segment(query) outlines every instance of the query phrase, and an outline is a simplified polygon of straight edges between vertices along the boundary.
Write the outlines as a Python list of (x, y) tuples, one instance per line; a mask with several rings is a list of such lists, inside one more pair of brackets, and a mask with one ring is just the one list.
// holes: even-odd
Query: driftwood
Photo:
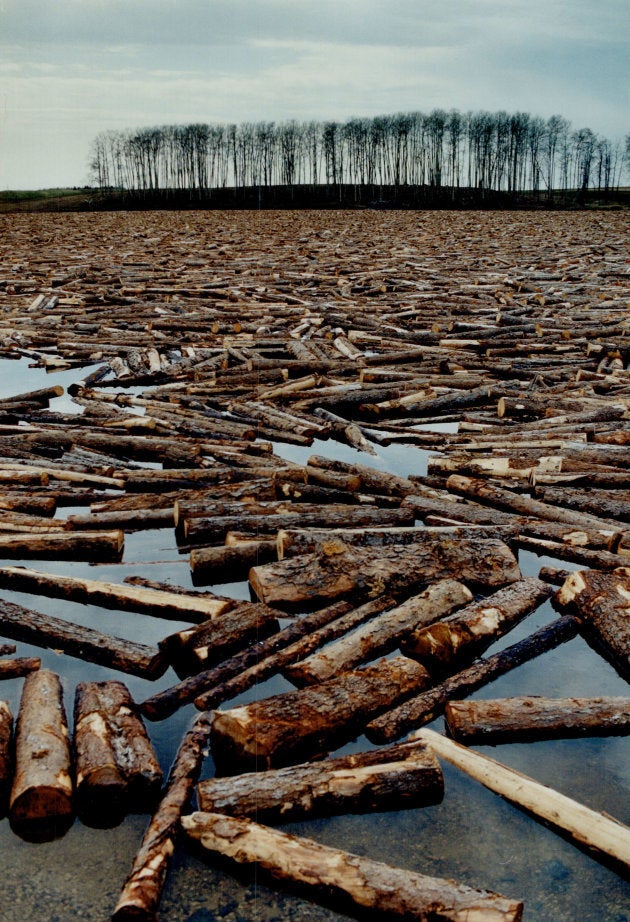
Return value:
[(217, 771), (223, 774), (287, 765), (336, 748), (356, 736), (370, 719), (394, 703), (402, 700), (429, 684), (429, 675), (423, 667), (406, 657), (398, 656), (361, 670), (344, 673), (339, 677), (299, 691), (283, 693), (261, 701), (224, 711), (214, 711), (211, 735), (212, 751)]
[(296, 821), (326, 815), (402, 809), (440, 803), (444, 792), (442, 774), (429, 746), (401, 744), (395, 746), (316, 762), (229, 777), (215, 778), (200, 782), (197, 787), (199, 810), (248, 817), (267, 824)]
[(506, 742), (525, 742), (542, 739), (591, 736), (624, 735), (630, 734), (630, 698), (612, 697), (578, 698), (545, 698), (533, 696), (521, 696), (510, 698), (450, 702), (446, 705), (445, 714), (449, 734), (459, 742), (469, 745), (489, 744), (493, 745)]
[(78, 811), (84, 820), (101, 825), (116, 825), (129, 810), (141, 812), (154, 806), (161, 787), (162, 773), (153, 748), (127, 687), (119, 681), (82, 682), (77, 685), (74, 712), (74, 745), (76, 780), (76, 801)]
[(0, 817), (4, 817), (7, 812), (13, 777), (13, 716), (9, 704), (5, 701), (0, 701)]
[(10, 796), (9, 817), (12, 828), (23, 837), (35, 841), (47, 840), (63, 834), (73, 822), (73, 781), (71, 773), (71, 758), (67, 724), (60, 678), (49, 670), (40, 670), (32, 673), (25, 679), (17, 721), (15, 744), (15, 774)]
[(551, 826), (556, 828), (565, 836), (597, 858), (609, 859), (626, 874), (630, 868), (630, 828), (605, 814), (599, 813), (556, 791), (488, 757), (475, 752), (430, 730), (423, 729), (415, 737), (428, 743), (436, 753), (461, 769), (487, 787)]
[(117, 922), (124, 920), (143, 920), (154, 922), (170, 862), (180, 830), (180, 820), (192, 794), (200, 772), (209, 731), (210, 716), (202, 713), (184, 736), (169, 774), (163, 797), (147, 828), (111, 918)]
[(522, 903), (485, 891), (479, 891), (452, 881), (428, 877), (411, 871), (398, 869), (369, 859), (321, 845), (310, 839), (300, 838), (258, 824), (248, 819), (199, 812), (183, 818), (182, 824), (186, 834), (199, 841), (209, 851), (230, 857), (241, 863), (253, 864), (270, 873), (274, 879), (306, 887), (309, 895), (321, 895), (328, 901), (334, 898), (336, 908), (367, 909), (385, 918), (443, 922), (477, 918), (493, 922), (518, 922), (522, 915)]

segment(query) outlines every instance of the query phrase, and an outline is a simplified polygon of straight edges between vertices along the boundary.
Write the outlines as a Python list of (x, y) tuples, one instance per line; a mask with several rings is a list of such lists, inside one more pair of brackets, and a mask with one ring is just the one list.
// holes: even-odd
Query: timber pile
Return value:
[[(0, 598), (0, 636), (75, 656), (113, 671), (108, 683), (81, 683), (75, 707), (75, 742), (69, 760), (77, 774), (74, 805), (58, 790), (47, 816), (60, 832), (76, 807), (88, 822), (118, 822), (127, 810), (155, 802), (161, 776), (140, 717), (161, 721), (192, 701), (202, 714), (184, 739), (115, 913), (115, 918), (154, 918), (171, 855), (209, 742), (219, 776), (198, 786), (201, 811), (183, 820), (185, 830), (212, 851), (256, 864), (284, 880), (336, 895), (340, 905), (413, 918), (520, 918), (518, 902), (383, 865), (272, 830), (277, 821), (359, 810), (388, 810), (434, 803), (441, 797), (441, 775), (427, 745), (444, 752), (434, 735), (349, 757), (334, 750), (363, 733), (375, 744), (392, 743), (445, 713), (453, 737), (480, 741), (628, 732), (628, 699), (534, 699), (531, 688), (480, 711), (470, 693), (581, 633), (627, 679), (630, 644), (627, 613), (630, 594), (630, 360), (625, 215), (537, 215), (457, 215), (434, 215), (425, 223), (401, 214), (274, 214), (262, 230), (251, 215), (234, 213), (229, 220), (191, 214), (69, 215), (36, 217), (43, 246), (32, 248), (32, 216), (0, 219), (0, 352), (48, 370), (77, 370), (60, 410), (58, 385), (0, 398), (0, 588), (27, 595), (27, 604)], [(47, 572), (46, 559), (115, 564), (124, 559), (126, 535), (157, 529), (169, 533), (200, 592), (139, 579), (116, 582)], [(41, 596), (128, 613), (131, 633), (144, 616), (185, 622), (151, 646), (38, 611)], [(12, 762), (11, 712), (0, 708), (0, 790), (15, 829), (36, 838), (45, 821), (23, 819)], [(560, 617), (497, 651), (487, 649), (552, 596)], [(154, 681), (171, 666), (180, 680), (137, 703), (122, 694), (119, 672)], [(378, 456), (397, 444), (432, 452), (427, 465), (387, 474)], [(547, 581), (521, 574), (520, 549), (580, 568), (576, 573), (547, 572)], [(275, 674), (290, 679), (297, 689), (230, 708), (232, 699)], [(0, 659), (0, 677), (37, 676), (38, 659)], [(116, 750), (126, 733), (147, 760), (139, 775)], [(213, 587), (248, 580), (254, 602), (236, 601)], [(338, 461), (334, 442), (362, 451), (364, 461)], [(255, 824), (246, 801), (253, 789), (266, 803)], [(624, 863), (624, 854), (596, 844), (597, 851)]]

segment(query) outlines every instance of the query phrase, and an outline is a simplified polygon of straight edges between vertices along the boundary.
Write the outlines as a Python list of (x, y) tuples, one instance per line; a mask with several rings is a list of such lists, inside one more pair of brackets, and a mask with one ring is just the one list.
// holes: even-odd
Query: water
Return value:
[[(360, 816), (344, 816), (291, 824), (285, 828), (327, 844), (427, 874), (446, 877), (525, 900), (525, 922), (627, 922), (630, 918), (630, 885), (619, 876), (445, 763), (446, 794), (442, 804), (427, 808)], [(0, 877), (0, 921), (5, 922), (52, 922), (77, 918), (101, 922), (111, 914), (146, 826), (147, 817), (132, 814), (113, 830), (91, 829), (78, 821), (61, 840), (34, 846), (13, 835), (6, 820), (0, 822), (2, 873)], [(334, 910), (270, 888), (256, 873), (220, 866), (183, 844), (176, 854), (161, 904), (161, 918), (170, 922), (260, 922), (341, 920), (345, 917)], [(505, 745), (482, 751), (588, 805), (630, 824), (630, 738), (551, 741), (525, 745)], [(495, 697), (519, 694), (568, 695), (628, 695), (627, 683), (579, 637), (481, 688), (474, 697)], [(187, 556), (179, 554), (172, 528), (127, 535), (122, 563), (93, 566), (77, 562), (31, 561), (32, 568), (119, 582), (132, 573), (193, 589)], [(151, 645), (184, 624), (3, 590), (3, 597), (32, 608)], [(172, 670), (153, 683), (49, 651), (18, 643), (18, 655), (40, 655), (44, 666), (61, 673), (69, 718), (78, 681), (123, 678), (138, 702), (178, 681)], [(399, 445), (379, 447), (375, 458), (334, 442), (320, 442), (310, 447), (276, 446), (278, 455), (302, 463), (312, 454), (325, 454), (403, 475), (425, 473), (427, 452)], [(58, 383), (66, 386), (85, 375), (85, 370), (45, 373), (23, 361), (0, 361), (0, 397)], [(180, 740), (197, 713), (191, 704), (165, 721), (147, 725), (164, 772), (168, 771)], [(490, 652), (524, 637), (556, 616), (548, 602), (493, 647)], [(235, 699), (239, 703), (293, 687), (279, 677)], [(3, 682), (0, 693), (17, 715), (22, 679)], [(524, 573), (536, 575), (541, 564), (558, 562), (521, 552), (519, 563)], [(218, 586), (216, 591), (237, 598), (250, 597), (246, 582)], [(62, 413), (78, 410), (66, 394), (51, 404)], [(369, 747), (364, 737), (346, 747), (344, 751)], [(203, 778), (214, 774), (211, 758), (205, 759)]]

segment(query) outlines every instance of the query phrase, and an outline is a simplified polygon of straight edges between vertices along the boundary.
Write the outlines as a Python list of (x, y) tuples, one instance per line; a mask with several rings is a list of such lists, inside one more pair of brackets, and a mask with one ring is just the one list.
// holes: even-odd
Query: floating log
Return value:
[(280, 629), (276, 611), (264, 605), (241, 602), (219, 617), (206, 621), (192, 628), (185, 629), (168, 636), (159, 642), (159, 648), (167, 659), (180, 675), (195, 673), (234, 654), (256, 640), (269, 636)]
[(306, 554), (299, 558), (287, 558), (277, 563), (252, 568), (249, 577), (250, 583), (258, 598), (267, 604), (280, 606), (310, 603), (318, 599), (328, 599), (351, 593), (366, 596), (387, 592), (401, 592), (443, 578), (454, 576), (477, 587), (495, 587), (518, 580), (521, 574), (514, 556), (505, 543), (498, 538), (483, 536), (471, 536), (464, 540), (428, 532), (424, 540), (407, 546), (393, 545), (380, 548), (377, 555), (373, 548), (359, 548), (346, 545), (341, 539), (325, 543), (322, 554)]
[(449, 734), (459, 742), (468, 745), (476, 745), (534, 741), (534, 740), (593, 736), (630, 735), (630, 698), (614, 697), (575, 698), (546, 698), (535, 696), (520, 696), (508, 698), (450, 702), (446, 705), (445, 714)]
[(156, 649), (99, 632), (93, 629), (34, 611), (4, 600), (0, 600), (0, 634), (41, 647), (50, 647), (76, 657), (148, 679), (157, 679), (166, 671), (167, 665), (162, 656)]
[(335, 908), (366, 909), (384, 918), (393, 919), (439, 920), (443, 922), (477, 918), (493, 922), (518, 922), (522, 916), (523, 903), (483, 890), (478, 890), (447, 880), (425, 876), (415, 872), (400, 869), (276, 830), (244, 818), (198, 812), (181, 819), (186, 834), (199, 841), (209, 851), (230, 857), (240, 863), (254, 864), (274, 878), (295, 885), (329, 902), (334, 899)]
[(472, 600), (472, 593), (461, 583), (451, 579), (435, 582), (420, 594), (372, 618), (366, 623), (303, 660), (287, 667), (284, 671), (288, 678), (298, 686), (323, 681), (395, 649), (401, 638), (418, 628), (447, 615), (455, 609)]
[(400, 744), (396, 746), (316, 762), (229, 777), (215, 778), (200, 782), (196, 788), (200, 810), (252, 818), (267, 824), (297, 821), (318, 816), (402, 809), (440, 803), (444, 794), (443, 778), (438, 764), (429, 747), (416, 745)]
[(179, 833), (181, 817), (191, 797), (201, 769), (210, 726), (210, 715), (201, 714), (183, 738), (170, 771), (163, 797), (147, 828), (111, 918), (115, 922), (125, 922), (133, 920), (155, 921), (167, 872)]
[(0, 534), (0, 557), (13, 559), (66, 559), (84, 561), (120, 561), (124, 546), (124, 533), (119, 530), (105, 532), (75, 533), (64, 531), (51, 531), (47, 533)]
[(15, 774), (10, 796), (9, 815), (11, 826), (19, 835), (31, 841), (43, 841), (58, 837), (70, 827), (74, 817), (72, 801), (73, 793), (70, 746), (61, 683), (57, 673), (41, 669), (27, 676), (24, 683), (16, 726), (15, 749)]
[(606, 573), (593, 570), (584, 570), (573, 572), (553, 598), (554, 608), (564, 613), (575, 613), (585, 634), (625, 679), (630, 680), (630, 621), (628, 614), (630, 603), (630, 568), (622, 567)]
[(0, 700), (0, 817), (6, 816), (13, 777), (13, 717), (8, 702)]
[(421, 739), (431, 745), (437, 755), (452, 763), (488, 788), (557, 830), (579, 847), (587, 850), (592, 857), (610, 859), (626, 874), (630, 868), (630, 828), (611, 817), (593, 810), (566, 796), (486, 756), (482, 755), (431, 730), (423, 729), (413, 738)]
[(158, 798), (162, 781), (162, 773), (155, 753), (129, 691), (122, 682), (111, 680), (103, 682), (81, 682), (76, 687), (74, 714), (74, 742), (77, 809), (84, 819), (102, 825), (116, 825), (129, 810), (140, 812), (153, 807)]
[(465, 669), (425, 692), (411, 698), (394, 709), (371, 721), (365, 731), (370, 741), (377, 743), (393, 742), (407, 731), (425, 725), (441, 715), (448, 700), (465, 697), (478, 688), (492, 681), (496, 678), (551, 649), (575, 637), (578, 632), (578, 621), (568, 614), (541, 628), (528, 637), (484, 659), (480, 659)]
[(10, 659), (0, 659), (0, 680), (24, 676), (39, 669), (41, 665), (41, 659), (36, 657), (18, 657)]
[(277, 560), (277, 548), (275, 539), (260, 539), (240, 543), (234, 546), (224, 546), (193, 549), (190, 554), (190, 567), (194, 585), (215, 584), (246, 579), (249, 571), (252, 567)]
[(298, 691), (283, 693), (261, 701), (224, 711), (214, 711), (211, 734), (212, 753), (218, 773), (227, 774), (284, 766), (337, 748), (357, 735), (371, 718), (428, 685), (431, 679), (425, 669), (406, 657), (398, 656)]
[(455, 668), (481, 654), (489, 645), (502, 636), (552, 595), (552, 588), (534, 577), (528, 577), (499, 590), (491, 595), (431, 624), (419, 627), (402, 640), (401, 648), (405, 654), (419, 660), (432, 675), (454, 672)]

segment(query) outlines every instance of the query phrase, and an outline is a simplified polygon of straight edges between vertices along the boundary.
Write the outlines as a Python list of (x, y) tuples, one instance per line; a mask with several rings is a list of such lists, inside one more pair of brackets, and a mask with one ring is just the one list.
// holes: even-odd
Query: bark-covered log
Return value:
[(401, 648), (405, 654), (413, 657), (423, 664), (432, 675), (453, 672), (455, 668), (479, 655), (491, 644), (552, 595), (552, 590), (548, 585), (533, 577), (527, 577), (499, 590), (483, 600), (471, 604), (453, 614), (417, 629), (403, 640)]
[(496, 761), (467, 748), (431, 730), (423, 729), (414, 738), (422, 739), (432, 746), (437, 755), (444, 758), (490, 789), (525, 810), (530, 814), (557, 829), (579, 847), (584, 848), (595, 857), (609, 859), (626, 875), (630, 869), (630, 828), (607, 815), (593, 810), (566, 796)]
[(66, 559), (84, 561), (120, 561), (124, 546), (124, 533), (119, 530), (83, 533), (63, 531), (51, 531), (47, 533), (0, 534), (0, 556), (9, 559)]
[(41, 665), (41, 659), (37, 657), (18, 657), (10, 659), (0, 659), (0, 680), (24, 676), (39, 669)]
[(224, 711), (214, 711), (211, 736), (213, 756), (218, 773), (227, 774), (286, 765), (333, 750), (356, 736), (370, 719), (396, 702), (403, 700), (429, 684), (430, 678), (425, 669), (406, 657), (398, 656), (299, 691), (283, 693), (261, 701)]
[(16, 726), (15, 749), (15, 774), (10, 796), (9, 817), (12, 828), (27, 840), (40, 841), (51, 839), (63, 834), (73, 822), (73, 782), (71, 770), (71, 755), (61, 682), (57, 674), (48, 670), (38, 670), (25, 678)]
[(277, 551), (275, 538), (246, 541), (235, 546), (224, 546), (193, 549), (190, 554), (190, 567), (194, 585), (215, 584), (246, 579), (251, 567), (277, 560)]
[(497, 538), (469, 536), (465, 541), (426, 532), (425, 540), (407, 546), (395, 545), (380, 548), (376, 554), (374, 549), (348, 546), (340, 539), (326, 543), (321, 554), (305, 555), (299, 558), (287, 558), (277, 563), (251, 568), (249, 580), (259, 600), (272, 605), (292, 605), (350, 594), (366, 596), (389, 592), (401, 592), (445, 577), (456, 577), (477, 587), (496, 587), (518, 580), (521, 575), (515, 557), (504, 542)]
[(578, 621), (569, 614), (541, 628), (528, 637), (484, 659), (478, 660), (466, 669), (448, 678), (440, 684), (407, 700), (400, 705), (371, 721), (366, 728), (366, 734), (371, 741), (377, 743), (393, 742), (409, 730), (423, 726), (441, 715), (447, 702), (451, 699), (459, 699), (507, 672), (576, 636), (578, 632)]
[(279, 629), (277, 612), (259, 603), (239, 602), (234, 608), (218, 617), (170, 635), (159, 642), (159, 648), (180, 675), (195, 673), (236, 653), (256, 640), (269, 636)]
[(339, 540), (352, 547), (371, 547), (377, 555), (380, 548), (392, 545), (409, 545), (426, 543), (430, 534), (449, 540), (462, 540), (471, 537), (475, 540), (484, 537), (504, 538), (507, 529), (496, 529), (491, 526), (472, 525), (437, 529), (411, 526), (391, 527), (338, 528), (334, 529), (318, 528), (296, 528), (279, 530), (277, 536), (278, 559), (312, 553), (321, 553), (324, 547), (332, 541)]
[(534, 696), (519, 696), (510, 698), (448, 702), (445, 711), (446, 723), (450, 735), (459, 742), (472, 745), (526, 742), (542, 739), (630, 734), (630, 698), (615, 697), (573, 698), (546, 698)]
[(200, 773), (209, 732), (210, 715), (201, 714), (183, 738), (170, 772), (162, 799), (147, 828), (111, 918), (117, 922), (126, 922), (130, 920), (143, 920), (147, 922), (155, 922), (163, 888), (170, 862), (180, 830), (181, 817), (189, 801)]
[(93, 629), (35, 611), (0, 599), (0, 634), (38, 646), (60, 650), (69, 655), (116, 669), (148, 679), (157, 679), (166, 671), (167, 663), (157, 649), (102, 633)]
[(296, 821), (326, 815), (403, 809), (439, 803), (444, 794), (443, 778), (438, 764), (429, 747), (416, 744), (399, 745), (317, 762), (228, 777), (215, 778), (200, 782), (196, 788), (200, 810), (248, 817), (267, 824)]
[(100, 825), (116, 825), (128, 811), (141, 812), (153, 807), (159, 795), (162, 779), (161, 769), (143, 723), (127, 688), (120, 681), (111, 680), (103, 682), (80, 682), (76, 688), (74, 712), (74, 744), (77, 809), (85, 820)]
[(522, 916), (523, 903), (483, 890), (478, 890), (447, 880), (430, 877), (377, 862), (370, 859), (321, 845), (313, 840), (296, 837), (246, 819), (217, 814), (197, 812), (182, 819), (184, 831), (210, 851), (232, 858), (240, 863), (254, 864), (271, 875), (274, 880), (281, 880), (329, 902), (333, 899), (335, 907), (351, 911), (368, 910), (382, 918), (413, 920), (420, 922), (462, 922), (466, 919), (478, 919), (487, 922), (519, 922)]
[(573, 613), (577, 616), (587, 637), (626, 679), (630, 681), (630, 568), (621, 567), (611, 572), (603, 572), (592, 570), (584, 570), (573, 572), (553, 598), (554, 607), (559, 611)]
[(454, 610), (472, 600), (472, 594), (462, 583), (449, 579), (432, 584), (420, 594), (407, 600), (397, 607), (387, 610), (371, 619), (365, 624), (329, 644), (322, 650), (288, 667), (284, 672), (295, 684), (302, 685), (323, 681), (395, 649), (401, 638), (422, 626), (444, 617)]
[(13, 777), (13, 717), (8, 702), (0, 700), (0, 818), (6, 816)]

